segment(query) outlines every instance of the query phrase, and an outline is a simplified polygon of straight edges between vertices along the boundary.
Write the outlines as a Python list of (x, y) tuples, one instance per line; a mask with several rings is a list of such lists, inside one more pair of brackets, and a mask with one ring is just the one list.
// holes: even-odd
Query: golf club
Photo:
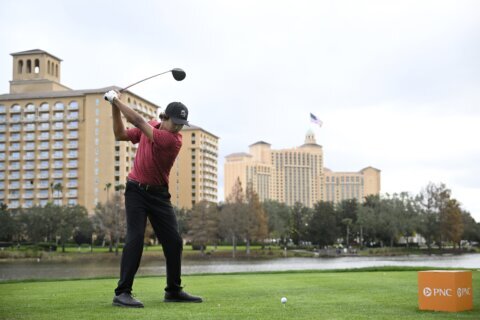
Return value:
[(145, 81), (150, 79), (161, 75), (166, 73), (171, 72), (174, 79), (178, 81), (182, 81), (186, 76), (186, 74), (184, 70), (180, 68), (174, 68), (174, 69), (163, 72), (143, 79), (127, 86), (121, 89), (120, 92), (122, 92), (129, 88), (134, 86)]
[(180, 81), (182, 81), (186, 76), (186, 74), (184, 70), (180, 68), (174, 68), (174, 69), (163, 72), (146, 78), (136, 82), (132, 84), (127, 86), (120, 90), (120, 92), (122, 92), (127, 89), (140, 83), (150, 79), (169, 72), (172, 72), (172, 74), (175, 80)]

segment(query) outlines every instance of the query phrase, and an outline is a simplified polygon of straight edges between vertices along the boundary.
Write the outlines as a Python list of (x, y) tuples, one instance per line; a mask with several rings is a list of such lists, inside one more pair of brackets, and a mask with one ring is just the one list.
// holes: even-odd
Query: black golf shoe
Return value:
[(164, 302), (185, 302), (200, 303), (203, 301), (201, 297), (193, 296), (182, 290), (181, 291), (173, 292), (166, 292), (164, 298)]
[(142, 308), (144, 307), (143, 303), (136, 299), (132, 297), (133, 296), (129, 293), (121, 293), (120, 295), (116, 296), (114, 296), (112, 304), (114, 306), (128, 307), (135, 308)]

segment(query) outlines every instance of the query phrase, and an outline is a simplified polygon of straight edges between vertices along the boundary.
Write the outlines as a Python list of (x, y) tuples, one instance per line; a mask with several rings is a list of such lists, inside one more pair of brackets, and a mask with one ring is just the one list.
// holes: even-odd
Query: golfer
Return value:
[[(125, 199), (127, 226), (127, 233), (121, 261), (120, 279), (113, 300), (113, 306), (138, 307), (144, 307), (143, 303), (131, 296), (134, 278), (139, 266), (143, 250), (147, 215), (163, 250), (166, 262), (167, 285), (165, 289), (164, 302), (203, 302), (200, 297), (192, 296), (181, 289), (181, 259), (183, 247), (182, 239), (178, 231), (178, 225), (174, 211), (170, 201), (170, 196), (168, 186), (170, 171), (182, 145), (182, 136), (179, 131), (188, 123), (188, 108), (180, 102), (171, 102), (160, 116), (161, 122), (155, 121), (146, 121), (137, 113), (120, 100), (120, 94), (112, 89), (103, 96), (112, 104), (113, 128), (116, 141), (129, 141), (135, 144), (139, 143), (132, 170), (128, 175), (125, 192)], [(121, 114), (136, 127), (131, 129), (126, 129), (121, 118)]]

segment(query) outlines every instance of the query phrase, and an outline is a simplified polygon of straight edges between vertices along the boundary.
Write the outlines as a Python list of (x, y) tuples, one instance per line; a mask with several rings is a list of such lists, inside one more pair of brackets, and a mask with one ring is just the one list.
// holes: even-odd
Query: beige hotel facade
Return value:
[[(26, 208), (51, 202), (61, 205), (83, 205), (91, 213), (98, 202), (105, 202), (116, 185), (125, 184), (126, 177), (132, 166), (137, 146), (130, 143), (115, 141), (112, 128), (111, 106), (103, 98), (103, 94), (110, 89), (121, 89), (117, 87), (81, 90), (72, 90), (61, 83), (61, 59), (45, 51), (36, 49), (11, 54), (13, 58), (13, 74), (9, 93), (0, 95), (0, 203), (5, 203), (10, 208)], [(218, 137), (199, 127), (193, 125), (182, 130), (184, 144), (170, 175), (170, 190), (173, 204), (178, 207), (189, 208), (199, 200), (217, 201)], [(121, 98), (147, 120), (156, 118), (161, 107), (129, 91), (125, 91)], [(61, 185), (61, 190), (53, 190), (52, 185)]]
[(243, 190), (248, 186), (257, 192), (261, 201), (269, 199), (278, 201), (291, 206), (298, 202), (311, 208), (317, 201), (330, 201), (336, 203), (348, 199), (357, 199), (361, 202), (367, 195), (375, 195), (380, 193), (380, 170), (372, 167), (367, 167), (357, 172), (334, 172), (323, 166), (324, 161), (323, 148), (316, 143), (313, 131), (309, 130), (306, 135), (304, 144), (296, 148), (277, 150), (271, 149), (271, 145), (262, 141), (250, 145), (248, 153), (235, 153), (227, 156), (224, 167), (224, 174), (225, 178), (224, 189), (225, 199), (229, 196), (238, 178), (241, 182)]

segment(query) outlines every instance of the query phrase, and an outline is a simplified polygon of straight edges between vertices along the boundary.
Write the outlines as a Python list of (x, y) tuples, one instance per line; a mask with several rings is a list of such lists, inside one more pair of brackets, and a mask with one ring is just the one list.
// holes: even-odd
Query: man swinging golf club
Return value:
[[(166, 261), (166, 270), (167, 284), (164, 298), (164, 302), (202, 302), (202, 298), (190, 295), (181, 289), (181, 259), (183, 247), (182, 239), (178, 231), (176, 216), (170, 201), (170, 196), (168, 188), (169, 174), (182, 145), (182, 136), (179, 132), (184, 125), (188, 125), (188, 108), (180, 102), (171, 102), (160, 116), (161, 122), (155, 121), (146, 121), (136, 112), (121, 101), (119, 93), (112, 90), (105, 93), (104, 98), (110, 102), (112, 106), (113, 126), (114, 134), (117, 141), (129, 141), (135, 144), (139, 143), (132, 170), (128, 175), (125, 193), (125, 200), (127, 224), (127, 233), (121, 261), (120, 279), (113, 300), (113, 305), (128, 307), (144, 307), (143, 303), (136, 299), (131, 294), (135, 275), (139, 266), (143, 250), (145, 230), (147, 215), (163, 250)], [(121, 114), (136, 127), (131, 129), (126, 129), (121, 118)]]

